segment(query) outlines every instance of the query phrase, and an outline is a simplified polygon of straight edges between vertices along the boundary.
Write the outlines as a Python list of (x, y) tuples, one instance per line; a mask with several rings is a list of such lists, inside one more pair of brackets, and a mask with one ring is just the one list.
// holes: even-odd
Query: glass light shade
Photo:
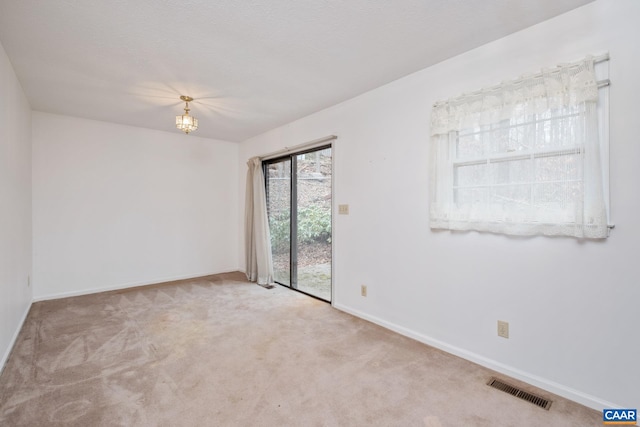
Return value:
[(184, 115), (180, 115), (176, 116), (176, 125), (177, 129), (179, 129), (183, 131), (187, 134), (198, 129), (198, 120), (195, 118), (187, 114)]

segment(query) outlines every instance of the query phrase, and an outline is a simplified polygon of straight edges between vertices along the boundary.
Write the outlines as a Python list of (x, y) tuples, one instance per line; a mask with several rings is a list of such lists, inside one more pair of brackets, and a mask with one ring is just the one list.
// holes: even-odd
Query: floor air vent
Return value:
[(539, 396), (529, 393), (518, 388), (503, 382), (495, 378), (491, 378), (487, 385), (494, 388), (512, 395), (516, 397), (529, 402), (533, 404), (546, 410), (549, 410), (552, 402)]

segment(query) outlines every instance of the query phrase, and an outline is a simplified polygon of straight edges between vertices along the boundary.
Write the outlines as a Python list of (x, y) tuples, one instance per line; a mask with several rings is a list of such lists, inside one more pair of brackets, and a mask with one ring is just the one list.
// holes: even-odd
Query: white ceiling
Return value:
[(238, 142), (345, 100), (433, 64), (585, 4), (593, 0), (171, 0), (0, 0), (0, 38), (34, 110), (62, 114), (175, 132), (174, 116), (183, 112), (179, 95), (193, 96), (192, 113), (201, 123), (196, 135)]

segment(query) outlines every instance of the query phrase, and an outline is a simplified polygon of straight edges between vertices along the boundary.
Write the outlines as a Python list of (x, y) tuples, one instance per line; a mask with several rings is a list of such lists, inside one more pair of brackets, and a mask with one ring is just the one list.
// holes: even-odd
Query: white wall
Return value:
[[(613, 405), (640, 408), (639, 272), (640, 224), (635, 216), (640, 210), (640, 158), (639, 81), (640, 58), (638, 54), (640, 2), (635, 0), (601, 0), (441, 63), (333, 107), (244, 142), (240, 150), (240, 192), (244, 191), (244, 164), (248, 158), (331, 134), (340, 136), (335, 145), (335, 204), (349, 203), (350, 216), (334, 215), (335, 264), (334, 268), (335, 306), (595, 408)], [(430, 107), (436, 101), (547, 67), (607, 51), (611, 53), (611, 186), (612, 218), (617, 225), (608, 241), (600, 242), (548, 237), (517, 238), (494, 234), (434, 232), (428, 227), (428, 144)], [(510, 321), (510, 340), (497, 337), (496, 320)], [(360, 284), (368, 284), (368, 297), (359, 296)]]
[(32, 291), (28, 283), (28, 278), (31, 272), (31, 109), (5, 52), (0, 44), (0, 358), (0, 372), (3, 367), (31, 303)]
[(234, 226), (238, 210), (237, 176), (238, 144), (177, 133), (170, 133), (63, 116), (33, 112), (33, 283), (35, 300), (237, 270), (238, 233)]

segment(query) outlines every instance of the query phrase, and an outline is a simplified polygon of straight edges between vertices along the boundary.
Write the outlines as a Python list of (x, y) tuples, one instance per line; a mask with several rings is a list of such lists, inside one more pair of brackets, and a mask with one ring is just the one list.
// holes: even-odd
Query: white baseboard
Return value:
[(26, 319), (30, 310), (32, 303), (30, 303), (26, 308), (17, 327), (9, 344), (5, 352), (0, 361), (0, 376), (3, 371), (7, 361), (14, 347), (18, 337), (24, 325)]
[(599, 411), (606, 408), (621, 408), (621, 406), (606, 401), (579, 391), (501, 363), (496, 361), (416, 332), (407, 328), (398, 325), (341, 304), (334, 304), (334, 308), (371, 322), (405, 336), (457, 356), (521, 381), (578, 403)]
[(159, 278), (136, 282), (132, 282), (97, 288), (92, 288), (75, 291), (57, 293), (34, 296), (33, 301), (34, 302), (64, 298), (98, 293), (142, 286), (152, 285), (179, 280), (192, 279), (211, 275), (231, 273), (238, 270), (232, 270), (234, 271), (214, 272), (209, 272), (179, 276)]

